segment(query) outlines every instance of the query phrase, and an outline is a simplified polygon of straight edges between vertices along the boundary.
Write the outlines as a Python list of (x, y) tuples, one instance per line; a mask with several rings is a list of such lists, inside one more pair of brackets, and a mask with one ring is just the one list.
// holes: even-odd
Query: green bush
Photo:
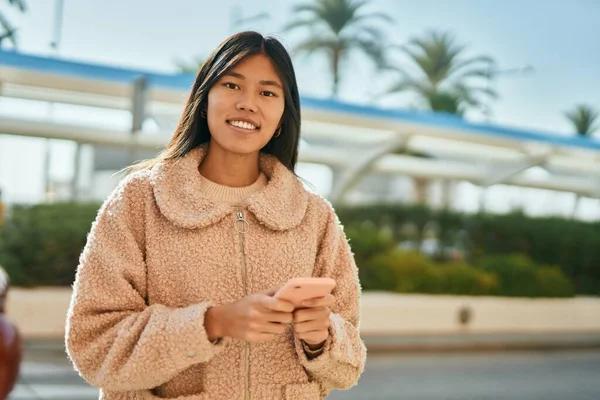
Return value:
[(497, 295), (499, 290), (498, 279), (494, 274), (484, 272), (464, 263), (449, 263), (447, 264), (440, 264), (441, 280), (441, 286), (443, 293), (448, 294), (473, 295)]
[(547, 297), (571, 297), (575, 295), (574, 287), (570, 280), (565, 275), (560, 268), (553, 266), (549, 266), (545, 267), (540, 267), (537, 272), (537, 279), (540, 286), (540, 295)]
[(359, 276), (363, 289), (368, 290), (376, 290), (381, 288), (387, 278), (385, 276), (386, 272), (378, 269), (371, 263), (374, 256), (388, 252), (396, 246), (390, 234), (367, 223), (364, 224), (346, 227), (345, 232), (349, 241), (354, 254), (356, 263), (359, 269)]
[(388, 226), (396, 243), (406, 240), (403, 235), (403, 228), (407, 226), (415, 226), (417, 233), (411, 240), (422, 241), (427, 225), (436, 224), (439, 230), (437, 234), (440, 250), (434, 257), (441, 262), (457, 255), (457, 249), (461, 254), (469, 265), (479, 265), (483, 257), (492, 254), (508, 255), (517, 253), (522, 254), (538, 264), (557, 266), (572, 284), (576, 294), (600, 295), (600, 222), (588, 222), (554, 217), (536, 218), (529, 217), (520, 212), (503, 215), (479, 214), (472, 215), (455, 212), (433, 210), (424, 207), (394, 203), (354, 207), (336, 207), (341, 221), (348, 227), (366, 222), (375, 226)]
[(0, 263), (5, 268), (11, 279), (12, 285), (19, 286), (58, 285), (71, 285), (73, 281), (80, 254), (85, 244), (87, 234), (99, 208), (99, 204), (78, 204), (63, 203), (50, 205), (18, 206), (13, 207), (10, 215), (5, 224), (0, 230)]
[(530, 218), (518, 213), (500, 216), (494, 215), (479, 216), (473, 222), (470, 233), (471, 248), (475, 250), (471, 262), (477, 265), (481, 258), (491, 254), (501, 254), (508, 255), (516, 253), (523, 254), (537, 264), (558, 266), (573, 283), (579, 293), (594, 294), (600, 294), (600, 224), (554, 218)]
[(345, 232), (357, 260), (357, 264), (361, 264), (361, 261), (369, 260), (374, 256), (393, 249), (393, 248), (397, 247), (392, 235), (384, 230), (368, 223), (362, 223), (364, 224), (350, 226), (345, 228)]
[(484, 257), (479, 264), (480, 268), (497, 276), (498, 278), (501, 295), (508, 296), (549, 297), (566, 297), (574, 295), (573, 285), (558, 267), (540, 266), (524, 255), (513, 254), (511, 255), (497, 255)]
[(439, 279), (437, 272), (429, 260), (428, 260), (420, 254), (415, 252), (407, 252), (399, 250), (393, 250), (374, 257), (371, 261), (369, 283), (373, 286), (365, 289), (385, 290), (406, 293), (438, 293)]
[[(571, 296), (577, 293), (600, 294), (600, 224), (566, 220), (556, 218), (536, 219), (517, 214), (501, 216), (473, 215), (433, 211), (423, 207), (404, 206), (395, 204), (338, 210), (357, 262), (362, 285), (364, 290), (386, 290), (405, 293), (444, 293), (477, 295), (492, 294), (511, 296)], [(15, 206), (0, 231), (0, 262), (10, 275), (12, 283), (19, 286), (54, 285), (70, 285), (73, 281), (78, 259), (100, 204), (59, 203), (50, 205)], [(441, 249), (431, 260), (415, 252), (399, 251), (398, 243), (410, 243), (417, 246), (425, 237), (437, 236)], [(464, 262), (447, 262), (449, 257), (457, 249), (464, 254)]]
[(536, 265), (528, 258), (522, 255), (516, 254), (507, 256), (501, 255), (484, 257), (478, 266), (485, 271), (492, 273), (498, 277), (500, 289), (500, 294), (507, 296), (530, 296), (538, 293), (539, 289), (536, 280)]
[(478, 295), (489, 295), (496, 294), (498, 289), (497, 279), (493, 275), (474, 268), (464, 263), (437, 263), (428, 259), (419, 253), (394, 250), (374, 257), (372, 261), (372, 275), (369, 282), (375, 289), (406, 293), (451, 294)]

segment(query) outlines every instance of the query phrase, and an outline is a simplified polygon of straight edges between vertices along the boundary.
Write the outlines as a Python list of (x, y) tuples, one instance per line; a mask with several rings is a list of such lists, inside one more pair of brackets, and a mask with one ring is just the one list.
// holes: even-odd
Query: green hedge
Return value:
[(346, 228), (346, 233), (351, 243), (357, 261), (362, 286), (364, 290), (380, 290), (404, 293), (519, 296), (524, 297), (567, 297), (575, 295), (573, 285), (561, 270), (557, 267), (538, 265), (527, 257), (519, 254), (499, 255), (483, 257), (477, 265), (472, 266), (463, 261), (435, 261), (415, 251), (408, 251), (397, 248), (388, 231), (377, 230), (367, 222), (362, 225)]
[[(440, 262), (450, 259), (459, 251), (468, 263), (476, 266), (481, 264), (484, 257), (492, 255), (503, 255), (520, 254), (541, 265), (551, 265), (561, 270), (572, 284), (576, 293), (594, 295), (600, 295), (600, 222), (587, 222), (557, 218), (532, 218), (519, 213), (504, 215), (476, 214), (472, 215), (446, 211), (438, 211), (419, 206), (382, 204), (380, 205), (348, 208), (338, 207), (337, 212), (347, 231), (366, 224), (384, 229), (395, 243), (408, 242), (421, 243), (433, 231), (440, 242), (440, 251), (432, 257)], [(547, 270), (543, 273), (547, 280), (552, 280), (553, 273)]]
[(5, 224), (0, 230), (0, 263), (5, 268), (11, 279), (12, 284), (18, 286), (57, 285), (72, 285), (76, 268), (80, 254), (85, 244), (87, 234), (99, 208), (99, 204), (79, 204), (61, 203), (52, 205), (18, 206), (13, 207)]
[(374, 277), (378, 277), (379, 281), (367, 280), (363, 285), (374, 285), (364, 289), (387, 290), (402, 293), (458, 294), (467, 295), (490, 295), (498, 293), (498, 287), (497, 278), (493, 275), (480, 270), (463, 263), (448, 263), (442, 264), (433, 262), (417, 252), (407, 252), (400, 250), (394, 250), (374, 257), (368, 264), (359, 268), (368, 268)]
[[(521, 214), (500, 215), (467, 215), (456, 213), (432, 211), (426, 208), (395, 205), (379, 205), (369, 207), (341, 208), (337, 210), (349, 238), (358, 264), (361, 281), (365, 290), (388, 290), (406, 292), (519, 295), (532, 296), (567, 296), (575, 293), (600, 295), (600, 224), (551, 218), (529, 218)], [(73, 281), (76, 265), (99, 204), (64, 204), (13, 207), (4, 226), (0, 230), (0, 262), (10, 275), (14, 285), (26, 286), (45, 285), (70, 285)], [(428, 259), (413, 252), (400, 251), (397, 244), (418, 246), (424, 239), (434, 236), (440, 240), (441, 250)]]
[(574, 295), (574, 287), (559, 267), (538, 265), (527, 257), (520, 254), (513, 255), (500, 255), (484, 257), (481, 261), (479, 267), (483, 270), (497, 276), (500, 284), (500, 294), (507, 296), (531, 296), (566, 297)]

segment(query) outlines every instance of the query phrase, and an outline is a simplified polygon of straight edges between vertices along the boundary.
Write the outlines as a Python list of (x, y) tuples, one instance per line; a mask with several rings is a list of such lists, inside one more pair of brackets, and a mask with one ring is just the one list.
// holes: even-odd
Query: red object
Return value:
[(12, 390), (18, 378), (22, 353), (22, 345), (20, 335), (16, 327), (4, 314), (6, 295), (8, 288), (8, 278), (4, 270), (0, 266), (0, 400), (6, 400), (9, 394)]

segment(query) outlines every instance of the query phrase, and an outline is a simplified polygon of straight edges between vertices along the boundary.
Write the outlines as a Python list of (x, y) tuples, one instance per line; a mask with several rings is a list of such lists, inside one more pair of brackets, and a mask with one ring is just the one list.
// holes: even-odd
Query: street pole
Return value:
[[(50, 168), (51, 168), (51, 139), (45, 139), (44, 160), (44, 168), (43, 172), (44, 176), (44, 193), (46, 202), (50, 201), (53, 197), (52, 194), (53, 188), (52, 188)], [(50, 46), (53, 51), (55, 56), (58, 56), (61, 37), (64, 4), (64, 0), (56, 0), (55, 7), (54, 37), (52, 42), (50, 42)], [(54, 103), (49, 103), (49, 115), (52, 119), (53, 113)]]
[(575, 193), (574, 196), (575, 196), (574, 203), (571, 214), (571, 219), (576, 219), (577, 213), (579, 209), (579, 207), (580, 201), (582, 196), (578, 193)]

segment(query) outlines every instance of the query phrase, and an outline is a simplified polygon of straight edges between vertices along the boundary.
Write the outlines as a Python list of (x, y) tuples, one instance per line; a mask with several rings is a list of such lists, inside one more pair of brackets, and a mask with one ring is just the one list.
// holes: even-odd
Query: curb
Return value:
[(414, 352), (456, 352), (479, 351), (512, 351), (527, 350), (532, 351), (582, 349), (595, 349), (600, 348), (600, 330), (590, 332), (538, 333), (469, 333), (447, 334), (400, 335), (364, 334), (362, 336), (368, 351), (372, 353)]
[[(600, 331), (593, 331), (589, 332), (535, 333), (473, 333), (439, 334), (406, 335), (390, 334), (363, 334), (362, 337), (369, 353), (388, 353), (445, 352), (491, 351), (546, 350), (593, 349), (600, 349)], [(59, 353), (65, 353), (64, 341), (56, 339), (26, 339), (24, 343), (24, 351), (31, 351)]]

